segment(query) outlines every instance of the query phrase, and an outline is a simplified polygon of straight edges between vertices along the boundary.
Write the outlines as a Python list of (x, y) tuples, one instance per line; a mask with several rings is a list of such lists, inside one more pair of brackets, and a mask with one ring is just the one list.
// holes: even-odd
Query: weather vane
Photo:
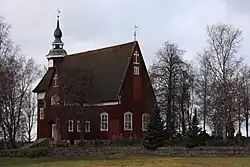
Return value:
[(57, 17), (59, 18), (60, 13), (61, 13), (60, 9), (57, 9)]
[(135, 24), (134, 27), (134, 41), (136, 41), (137, 30), (136, 32), (137, 29), (137, 26)]

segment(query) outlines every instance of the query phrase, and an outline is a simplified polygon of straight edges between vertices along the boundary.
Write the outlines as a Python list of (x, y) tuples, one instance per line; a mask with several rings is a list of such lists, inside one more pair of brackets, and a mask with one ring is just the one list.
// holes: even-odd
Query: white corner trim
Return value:
[(37, 93), (37, 99), (39, 100), (40, 99), (44, 99), (45, 95), (45, 92), (41, 93)]
[(53, 59), (50, 59), (48, 62), (48, 67), (50, 67), (48, 68), (53, 67)]

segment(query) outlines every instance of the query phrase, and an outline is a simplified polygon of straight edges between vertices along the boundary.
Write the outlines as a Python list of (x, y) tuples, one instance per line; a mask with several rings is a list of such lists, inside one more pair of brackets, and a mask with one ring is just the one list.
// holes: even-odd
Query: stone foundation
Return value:
[(55, 157), (62, 156), (103, 156), (122, 153), (127, 154), (142, 154), (170, 156), (250, 156), (250, 148), (238, 147), (198, 147), (190, 149), (182, 147), (166, 147), (160, 148), (154, 151), (147, 150), (142, 147), (137, 147), (130, 146), (126, 147), (92, 147), (88, 148), (80, 147), (56, 148), (36, 148), (11, 150), (0, 150), (0, 157), (28, 157), (51, 156), (57, 156)]

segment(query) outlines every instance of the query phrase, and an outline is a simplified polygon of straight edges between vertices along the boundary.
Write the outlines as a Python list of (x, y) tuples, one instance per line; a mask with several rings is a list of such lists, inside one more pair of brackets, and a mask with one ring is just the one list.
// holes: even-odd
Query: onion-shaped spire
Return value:
[(49, 58), (58, 57), (63, 57), (67, 55), (67, 53), (63, 48), (64, 43), (63, 43), (61, 39), (62, 37), (62, 32), (60, 28), (59, 19), (60, 21), (59, 15), (60, 11), (58, 10), (57, 20), (57, 24), (56, 28), (54, 32), (54, 36), (55, 38), (52, 44), (52, 49), (50, 50), (48, 55), (47, 56), (48, 60)]
[(62, 36), (62, 32), (59, 25), (59, 14), (57, 17), (57, 26), (54, 32), (54, 37), (57, 38), (61, 38)]

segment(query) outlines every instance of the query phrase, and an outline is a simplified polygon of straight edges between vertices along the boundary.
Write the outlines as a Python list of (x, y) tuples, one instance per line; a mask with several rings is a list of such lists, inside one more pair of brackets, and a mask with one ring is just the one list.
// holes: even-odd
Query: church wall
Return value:
[[(118, 112), (119, 108), (118, 104), (113, 106), (94, 107), (96, 108), (94, 109), (86, 109), (85, 113), (83, 114), (79, 114), (79, 109), (73, 107), (69, 107), (65, 108), (65, 110), (61, 120), (61, 125), (62, 131), (61, 129), (62, 136), (62, 140), (80, 140), (81, 138), (82, 133), (81, 132), (77, 132), (77, 120), (81, 120), (90, 121), (91, 126), (90, 128), (90, 132), (86, 132), (83, 134), (85, 140), (96, 140), (94, 139), (105, 140), (112, 139), (113, 134), (114, 135), (119, 135), (119, 131), (114, 131), (114, 127), (118, 125), (116, 123), (118, 120)], [(107, 131), (100, 131), (100, 115), (103, 111), (104, 112), (108, 113), (109, 121), (108, 119), (108, 124), (109, 130)], [(68, 128), (68, 120), (74, 120), (74, 131), (69, 133)]]
[[(89, 140), (94, 140), (96, 139), (105, 140), (123, 137), (124, 138), (134, 137), (138, 139), (143, 137), (142, 126), (142, 113), (151, 113), (153, 106), (153, 99), (154, 97), (149, 79), (147, 74), (147, 70), (144, 62), (142, 58), (140, 50), (137, 45), (136, 49), (137, 49), (139, 53), (138, 59), (140, 71), (140, 75), (134, 75), (134, 63), (133, 65), (134, 57), (132, 59), (127, 71), (124, 82), (122, 86), (122, 91), (121, 104), (117, 105), (109, 106), (96, 107), (96, 110), (90, 110), (89, 113), (85, 114), (85, 120), (90, 120), (91, 127), (91, 131), (84, 134), (84, 139)], [(76, 131), (77, 127), (76, 125), (78, 120), (84, 117), (77, 114), (78, 109), (77, 109), (72, 106), (62, 108), (59, 106), (50, 106), (50, 98), (52, 94), (58, 92), (58, 88), (50, 86), (50, 87), (45, 96), (46, 103), (47, 107), (44, 109), (45, 115), (44, 120), (40, 120), (38, 115), (38, 137), (51, 137), (51, 123), (55, 123), (56, 117), (63, 112), (63, 114), (60, 120), (61, 128), (61, 140), (80, 140), (81, 136), (81, 132)], [(133, 131), (124, 131), (124, 113), (129, 111), (133, 113)], [(109, 130), (104, 132), (100, 131), (100, 112), (107, 112), (109, 117), (108, 122)], [(74, 125), (74, 132), (68, 132), (68, 120), (75, 120)], [(38, 108), (43, 105), (43, 101), (41, 99), (38, 103)]]
[[(120, 130), (125, 138), (131, 137), (142, 138), (144, 134), (142, 131), (142, 114), (145, 113), (149, 113), (152, 111), (153, 105), (153, 101), (154, 95), (152, 91), (151, 84), (148, 76), (146, 67), (142, 57), (141, 54), (139, 47), (138, 46), (134, 49), (139, 52), (139, 56), (137, 60), (139, 64), (135, 65), (139, 67), (139, 75), (134, 75), (134, 62), (135, 58), (134, 56), (128, 68), (128, 69), (123, 86), (122, 93), (123, 91), (122, 103), (122, 107), (120, 115), (120, 119), (122, 123), (120, 126)], [(123, 126), (124, 118), (124, 113), (126, 112), (129, 111), (133, 113), (133, 131), (124, 131), (124, 124)]]

